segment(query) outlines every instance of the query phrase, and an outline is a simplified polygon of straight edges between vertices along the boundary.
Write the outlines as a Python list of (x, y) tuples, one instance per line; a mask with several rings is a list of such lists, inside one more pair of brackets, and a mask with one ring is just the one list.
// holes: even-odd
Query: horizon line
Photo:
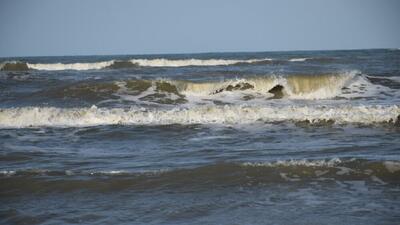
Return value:
[(0, 56), (0, 58), (24, 58), (47, 57), (79, 57), (102, 56), (140, 56), (163, 55), (181, 55), (190, 54), (192, 55), (211, 54), (238, 53), (265, 53), (288, 52), (307, 52), (330, 51), (349, 51), (372, 50), (400, 50), (400, 47), (391, 47), (385, 48), (359, 48), (337, 49), (323, 49), (313, 50), (307, 49), (289, 50), (255, 51), (249, 50), (251, 51), (237, 51), (233, 50), (215, 51), (193, 52), (185, 52), (165, 53), (167, 52), (159, 53), (142, 53), (134, 54), (130, 53), (104, 54), (87, 54), (65, 55), (38, 55), (16, 56)]

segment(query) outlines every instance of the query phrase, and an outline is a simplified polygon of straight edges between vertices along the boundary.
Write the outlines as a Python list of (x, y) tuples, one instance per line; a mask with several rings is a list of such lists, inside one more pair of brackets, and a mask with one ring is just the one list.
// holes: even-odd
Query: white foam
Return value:
[(120, 175), (127, 174), (130, 172), (123, 170), (112, 170), (110, 171), (105, 171), (93, 172), (89, 172), (89, 175)]
[(327, 160), (321, 159), (323, 160), (309, 160), (305, 159), (297, 160), (280, 160), (273, 162), (261, 162), (263, 163), (258, 162), (254, 163), (248, 162), (242, 164), (242, 166), (249, 167), (274, 167), (279, 166), (284, 167), (295, 166), (316, 167), (333, 167), (337, 165), (342, 162), (339, 158), (332, 158), (334, 159)]
[(108, 170), (110, 171), (104, 170), (97, 171), (77, 170), (73, 171), (69, 170), (49, 170), (37, 168), (24, 168), (26, 169), (8, 170), (0, 170), (0, 176), (9, 177), (27, 174), (31, 176), (42, 176), (53, 175), (58, 176), (62, 175), (69, 176), (81, 175), (96, 176), (110, 176), (133, 175), (137, 175), (141, 174), (150, 175), (157, 175), (171, 171), (169, 168), (150, 170), (129, 171), (127, 170)]
[(384, 165), (388, 171), (392, 173), (396, 172), (400, 170), (400, 162), (398, 162), (386, 161), (385, 163), (384, 161)]
[(373, 175), (372, 177), (371, 175), (371, 180), (379, 184), (383, 185), (388, 184), (382, 180), (378, 177)]
[(90, 63), (77, 63), (65, 64), (61, 63), (43, 64), (35, 64), (27, 63), (27, 65), (30, 69), (43, 70), (53, 71), (68, 70), (89, 70), (102, 69), (107, 67), (113, 64), (114, 62), (112, 59), (111, 61), (107, 61)]
[(112, 109), (108, 108), (99, 108), (95, 107), (87, 108), (65, 108), (43, 107), (29, 107), (0, 109), (0, 127), (27, 127), (50, 126), (73, 127), (91, 126), (120, 124), (127, 125), (131, 124), (146, 125), (173, 124), (245, 124), (261, 122), (302, 121), (308, 120), (311, 123), (317, 123), (323, 121), (331, 120), (338, 124), (358, 123), (367, 124), (395, 121), (400, 112), (400, 107), (396, 105), (388, 106), (375, 105), (373, 106), (353, 106), (349, 105), (331, 106), (252, 106), (230, 105), (221, 106), (210, 105), (206, 106), (196, 106), (188, 108), (177, 107), (170, 109), (156, 109), (134, 108), (127, 109), (117, 108)]
[(344, 86), (348, 89), (341, 92), (343, 93), (338, 94), (339, 97), (351, 98), (370, 97), (376, 97), (381, 96), (382, 91), (383, 92), (389, 94), (396, 95), (398, 91), (399, 90), (391, 89), (388, 87), (377, 84), (373, 84), (364, 76), (359, 75), (361, 76), (354, 76), (352, 80), (346, 85)]
[(280, 173), (281, 178), (285, 180), (286, 181), (294, 182), (302, 180), (299, 178), (294, 177), (296, 178), (287, 177), (289, 176), (285, 173)]
[(4, 171), (0, 171), (0, 175), (7, 176), (12, 176), (16, 174), (16, 171), (12, 170), (2, 170)]
[[(232, 59), (173, 59), (157, 58), (159, 59), (133, 59), (129, 61), (140, 66), (149, 67), (173, 67), (196, 66), (214, 66), (231, 65), (241, 63), (252, 63), (273, 60), (268, 58), (258, 59), (248, 59), (246, 60)], [(30, 69), (43, 70), (53, 71), (68, 70), (90, 70), (103, 69), (112, 65), (116, 60), (111, 60), (107, 61), (88, 63), (49, 63), (45, 64), (41, 63), (27, 63), (27, 65)], [(2, 63), (0, 68), (4, 67)]]
[(157, 58), (159, 59), (134, 59), (130, 60), (132, 63), (137, 64), (140, 66), (153, 67), (173, 67), (196, 66), (214, 66), (231, 65), (241, 63), (252, 63), (265, 61), (269, 61), (273, 60), (268, 58), (258, 59), (239, 60), (231, 59), (193, 59), (195, 58), (189, 59), (178, 59), (172, 60), (174, 59)]
[(354, 171), (353, 169), (347, 167), (339, 166), (341, 167), (336, 167), (340, 170), (335, 173), (338, 175), (347, 175)]
[(291, 62), (303, 62), (311, 58), (293, 58), (288, 60)]

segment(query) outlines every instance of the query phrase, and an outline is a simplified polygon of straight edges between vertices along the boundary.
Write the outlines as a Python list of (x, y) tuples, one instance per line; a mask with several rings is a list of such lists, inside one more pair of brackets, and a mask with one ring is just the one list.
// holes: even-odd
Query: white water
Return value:
[(184, 59), (176, 60), (160, 58), (158, 59), (134, 59), (130, 60), (132, 63), (137, 64), (140, 66), (155, 67), (173, 67), (196, 66), (212, 66), (231, 65), (241, 63), (252, 63), (265, 61), (269, 61), (273, 60), (268, 58), (258, 59), (239, 60), (227, 59)]
[(279, 160), (275, 162), (247, 162), (242, 164), (242, 166), (247, 167), (275, 167), (280, 166), (285, 167), (296, 166), (317, 167), (333, 167), (343, 162), (338, 158), (333, 158), (329, 160), (322, 159), (320, 160), (309, 160), (305, 159), (297, 160)]
[[(197, 59), (193, 58), (189, 59), (173, 59), (158, 58), (154, 59), (132, 59), (128, 61), (139, 66), (148, 67), (175, 67), (198, 66), (225, 66), (237, 64), (242, 63), (254, 63), (267, 61), (271, 61), (275, 60), (270, 58), (252, 59)], [(118, 60), (110, 60), (108, 61), (95, 62), (87, 63), (27, 63), (28, 68), (38, 70), (56, 71), (65, 70), (94, 70), (103, 69), (108, 67)], [(303, 62), (312, 58), (291, 58), (286, 61), (293, 62)], [(0, 70), (4, 65), (6, 63), (18, 63), (15, 61), (11, 61), (0, 64)]]
[(108, 61), (89, 63), (77, 63), (65, 64), (61, 63), (45, 64), (35, 64), (27, 63), (27, 64), (30, 69), (43, 70), (55, 71), (64, 70), (89, 70), (102, 69), (107, 67), (113, 64), (114, 63), (113, 59), (112, 61)]
[(303, 62), (309, 59), (312, 59), (310, 58), (293, 58), (288, 61), (293, 62)]
[[(245, 60), (235, 59), (175, 59), (177, 60), (171, 59), (157, 58), (159, 59), (132, 59), (128, 61), (139, 66), (148, 67), (174, 67), (197, 66), (223, 66), (236, 64), (241, 63), (253, 63), (265, 61), (269, 61), (273, 60), (268, 58), (256, 59), (249, 59)], [(117, 60), (109, 60), (111, 61), (106, 61), (87, 63), (27, 63), (28, 68), (38, 70), (56, 71), (65, 70), (94, 70), (103, 69), (108, 67), (112, 65)], [(6, 64), (4, 63), (0, 64), (0, 69)], [(8, 63), (18, 63), (15, 61), (10, 62), (5, 62)]]
[(298, 121), (308, 121), (312, 123), (316, 123), (331, 120), (338, 124), (358, 123), (363, 124), (369, 124), (387, 122), (394, 122), (400, 113), (400, 107), (396, 105), (388, 106), (362, 106), (343, 105), (337, 106), (244, 106), (237, 105), (227, 106), (211, 106), (200, 106), (188, 108), (158, 109), (133, 108), (129, 109), (116, 108), (112, 109), (106, 108), (98, 108), (94, 106), (90, 108), (70, 108), (66, 109), (62, 108), (46, 107), (28, 107), (4, 109), (0, 110), (0, 127), (10, 127), (53, 126), (70, 127), (106, 125), (119, 124), (127, 125), (131, 124), (146, 125), (177, 124), (245, 124), (263, 122)]

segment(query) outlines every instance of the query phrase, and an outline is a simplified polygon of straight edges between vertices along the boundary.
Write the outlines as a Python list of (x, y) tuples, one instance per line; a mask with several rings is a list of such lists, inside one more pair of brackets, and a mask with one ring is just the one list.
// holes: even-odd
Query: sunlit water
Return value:
[(399, 224), (400, 215), (400, 50), (379, 50), (298, 52), (197, 54), (189, 55), (115, 56), (57, 57), (0, 59), (0, 219), (3, 224), (291, 224)]

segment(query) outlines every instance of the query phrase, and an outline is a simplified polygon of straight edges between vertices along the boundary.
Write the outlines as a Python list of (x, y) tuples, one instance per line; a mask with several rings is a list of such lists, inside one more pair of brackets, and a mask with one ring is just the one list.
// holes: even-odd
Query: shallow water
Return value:
[(3, 224), (289, 224), (397, 224), (400, 219), (400, 124), (400, 50), (380, 50), (249, 53), (225, 53), (180, 55), (56, 57), (1, 59), (0, 86), (0, 217)]

